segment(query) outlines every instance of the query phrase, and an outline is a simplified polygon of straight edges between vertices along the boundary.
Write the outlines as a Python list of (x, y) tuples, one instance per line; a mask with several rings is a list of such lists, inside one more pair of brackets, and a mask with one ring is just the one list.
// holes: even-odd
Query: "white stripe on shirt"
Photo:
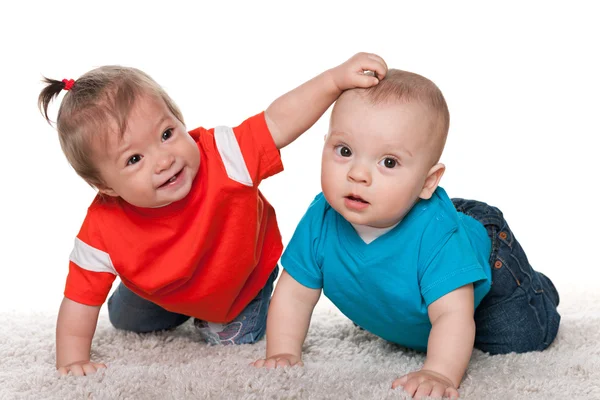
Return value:
[(89, 245), (77, 238), (75, 238), (75, 242), (73, 250), (70, 255), (70, 260), (81, 268), (89, 271), (98, 272), (106, 272), (118, 275), (113, 265), (108, 253), (97, 249)]
[(216, 145), (226, 169), (229, 178), (246, 186), (253, 186), (253, 183), (244, 160), (241, 150), (234, 133), (231, 128), (223, 126), (219, 126), (214, 128), (214, 134)]

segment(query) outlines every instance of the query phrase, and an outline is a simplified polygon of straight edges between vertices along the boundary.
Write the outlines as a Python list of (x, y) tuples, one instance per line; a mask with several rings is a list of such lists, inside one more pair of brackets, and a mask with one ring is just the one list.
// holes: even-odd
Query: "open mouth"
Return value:
[(159, 188), (162, 188), (167, 186), (171, 184), (176, 181), (181, 174), (182, 172), (182, 170), (181, 170), (178, 172), (169, 179), (166, 182), (159, 186)]
[(350, 200), (353, 201), (366, 204), (370, 204), (369, 203), (360, 197), (356, 195), (348, 195), (350, 196), (346, 196), (345, 198)]

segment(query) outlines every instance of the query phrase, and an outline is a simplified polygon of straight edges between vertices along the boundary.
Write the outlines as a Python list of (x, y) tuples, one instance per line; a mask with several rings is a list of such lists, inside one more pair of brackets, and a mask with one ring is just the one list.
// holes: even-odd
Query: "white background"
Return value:
[[(399, 1), (207, 2), (79, 2), (51, 1), (43, 2), (4, 2), (0, 7), (0, 57), (1, 169), (0, 310), (56, 310), (62, 297), (68, 258), (74, 239), (94, 193), (72, 170), (61, 153), (56, 132), (44, 122), (36, 107), (41, 77), (75, 78), (91, 68), (109, 63), (140, 67), (161, 83), (182, 109), (189, 128), (236, 124), (267, 107), (276, 97), (360, 51), (378, 53), (393, 67), (418, 72), (435, 81), (445, 94), (451, 112), (451, 131), (442, 161), (448, 166), (442, 184), (451, 196), (480, 199), (501, 208), (534, 267), (552, 277), (559, 288), (574, 282), (584, 291), (599, 289), (597, 166), (600, 94), (598, 50), (600, 34), (597, 15), (587, 3), (479, 2), (421, 2), (411, 5)], [(327, 114), (312, 129), (282, 152), (286, 171), (264, 182), (262, 189), (277, 211), (284, 241), (288, 243), (296, 224), (319, 189), (320, 150), (327, 125)]]

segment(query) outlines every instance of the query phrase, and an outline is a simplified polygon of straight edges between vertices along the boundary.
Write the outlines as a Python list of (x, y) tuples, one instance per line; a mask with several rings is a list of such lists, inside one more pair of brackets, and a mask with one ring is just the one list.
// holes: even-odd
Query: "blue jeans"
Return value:
[(551, 280), (541, 273), (534, 271), (529, 263), (525, 253), (513, 234), (499, 209), (478, 201), (459, 199), (452, 199), (456, 210), (472, 217), (484, 225), (492, 242), (492, 249), (489, 260), (492, 273), (492, 287), (475, 311), (476, 334), (474, 347), (491, 354), (504, 354), (512, 352), (520, 353), (532, 351), (541, 351), (548, 347), (556, 337), (561, 317), (557, 311), (559, 295)]
[[(188, 320), (189, 316), (168, 311), (152, 302), (142, 298), (134, 293), (121, 283), (109, 299), (108, 304), (109, 319), (115, 328), (139, 333), (159, 331), (175, 328)], [(276, 267), (263, 288), (257, 295), (235, 319), (225, 324), (218, 324), (195, 319), (194, 324), (204, 340), (211, 344), (244, 344), (253, 343), (261, 339), (265, 333), (267, 312), (275, 280), (278, 274), (278, 267)]]

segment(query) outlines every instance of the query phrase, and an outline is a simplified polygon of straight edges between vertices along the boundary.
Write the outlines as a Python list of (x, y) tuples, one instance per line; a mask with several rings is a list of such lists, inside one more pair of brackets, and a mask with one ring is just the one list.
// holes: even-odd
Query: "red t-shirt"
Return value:
[(160, 208), (152, 209), (135, 207), (118, 198), (111, 200), (95, 199), (89, 208), (71, 254), (64, 296), (78, 303), (97, 306), (104, 302), (117, 275), (126, 286), (138, 295), (155, 303), (168, 310), (213, 322), (229, 322), (238, 315), (263, 287), (279, 260), (283, 247), (273, 208), (257, 188), (262, 180), (283, 170), (280, 155), (265, 122), (264, 113), (260, 113), (233, 129), (221, 127), (208, 130), (199, 128), (189, 132), (198, 144), (201, 161), (199, 169), (189, 194), (184, 199)]

